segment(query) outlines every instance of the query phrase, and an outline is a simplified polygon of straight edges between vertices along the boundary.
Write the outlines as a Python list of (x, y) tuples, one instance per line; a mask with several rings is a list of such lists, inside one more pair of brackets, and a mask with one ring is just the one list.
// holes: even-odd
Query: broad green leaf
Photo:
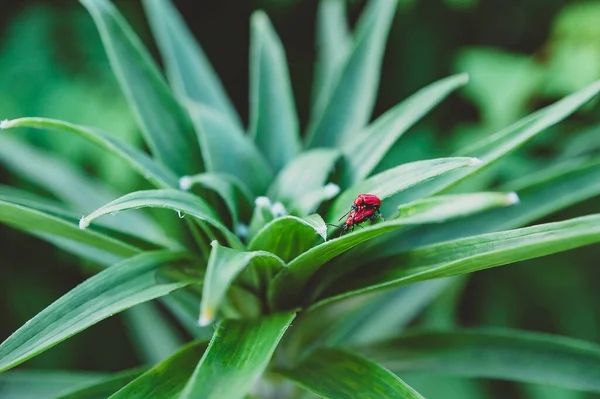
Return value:
[[(520, 227), (557, 211), (589, 198), (600, 195), (600, 160), (595, 160), (588, 162), (575, 164), (567, 169), (560, 171), (552, 171), (549, 175), (544, 171), (530, 177), (525, 181), (521, 181), (517, 184), (507, 184), (505, 188), (518, 191), (520, 200), (519, 204), (512, 207), (491, 210), (459, 220), (447, 222), (438, 226), (422, 226), (399, 234), (393, 233), (379, 242), (368, 243), (362, 250), (366, 253), (373, 253), (380, 257), (398, 254), (419, 246), (481, 234)], [(357, 252), (348, 256), (361, 256)]]
[(278, 173), (275, 180), (268, 189), (268, 196), (289, 206), (300, 198), (311, 191), (321, 189), (325, 184), (329, 175), (333, 170), (335, 163), (340, 155), (339, 151), (334, 149), (314, 149), (302, 153), (288, 164), (283, 170)]
[(60, 218), (34, 209), (4, 200), (0, 195), (0, 222), (4, 223), (10, 226), (34, 235), (44, 234), (63, 238), (93, 247), (112, 254), (124, 257), (132, 256), (141, 251), (139, 249), (130, 245), (98, 232), (90, 231), (81, 231), (75, 223), (71, 223)]
[(439, 179), (441, 175), (454, 171), (461, 168), (471, 168), (479, 165), (480, 161), (475, 158), (460, 157), (456, 158), (443, 158), (407, 163), (377, 174), (361, 182), (354, 185), (343, 192), (337, 197), (329, 212), (329, 221), (335, 221), (349, 210), (355, 199), (361, 193), (367, 193), (377, 195), (382, 201), (410, 187), (420, 184), (426, 184), (428, 180), (435, 178)]
[(117, 78), (135, 116), (146, 141), (152, 153), (166, 166), (178, 175), (197, 173), (201, 170), (201, 160), (198, 142), (194, 136), (193, 128), (188, 117), (170, 91), (159, 70), (139, 39), (111, 2), (107, 0), (80, 0), (91, 15), (98, 29), (114, 73)]
[(120, 372), (112, 376), (92, 384), (80, 389), (75, 389), (68, 393), (54, 398), (55, 399), (104, 399), (121, 388), (140, 375), (143, 371), (139, 369), (133, 369)]
[(179, 399), (204, 398), (202, 399), (219, 399), (223, 398), (232, 399), (244, 398), (268, 365), (272, 355), (280, 340), (294, 318), (295, 313), (281, 313), (254, 319), (232, 320), (226, 320), (219, 324), (207, 349)]
[[(0, 159), (12, 172), (47, 191), (77, 212), (85, 213), (90, 211), (117, 196), (116, 192), (104, 184), (87, 175), (82, 173), (67, 162), (6, 135), (0, 135)], [(167, 237), (161, 227), (145, 215), (130, 214), (118, 219), (108, 218), (102, 223), (107, 227), (134, 237), (139, 237), (146, 241), (169, 246), (173, 244), (173, 240)]]
[(307, 192), (298, 196), (295, 200), (291, 201), (290, 206), (290, 213), (301, 215), (307, 215), (314, 214), (322, 203), (331, 199), (338, 195), (340, 191), (340, 187), (333, 183), (329, 183), (324, 186)]
[(368, 3), (357, 24), (353, 39), (353, 44), (342, 69), (331, 90), (331, 94), (327, 97), (322, 96), (317, 101), (325, 101), (326, 103), (317, 105), (318, 114), (312, 115), (306, 135), (308, 147), (331, 147), (338, 146), (347, 140), (351, 139), (352, 135), (364, 127), (370, 118), (375, 103), (379, 82), (381, 64), (388, 34), (395, 12), (397, 0), (373, 0)]
[(185, 217), (185, 215), (189, 215), (197, 219), (208, 223), (218, 229), (225, 237), (229, 244), (241, 248), (242, 245), (237, 237), (218, 221), (214, 212), (206, 202), (199, 197), (189, 193), (171, 189), (164, 189), (162, 190), (147, 190), (134, 192), (121, 197), (105, 205), (86, 216), (81, 219), (79, 226), (83, 229), (87, 228), (92, 221), (99, 217), (127, 210), (148, 207), (166, 208), (174, 210), (178, 213), (179, 217)]
[(228, 117), (232, 122), (241, 128), (241, 123), (238, 115), (210, 62), (204, 53), (201, 47), (185, 24), (185, 22), (170, 0), (142, 0), (143, 5), (163, 58), (169, 82), (176, 95), (181, 98), (188, 98), (216, 109)]
[(235, 177), (246, 185), (254, 195), (264, 194), (273, 176), (273, 172), (267, 161), (254, 144), (252, 140), (236, 125), (214, 110), (200, 104), (188, 101), (187, 106), (199, 137), (203, 156), (207, 171), (226, 173)]
[(279, 171), (300, 152), (299, 124), (289, 74), (284, 48), (266, 14), (262, 11), (255, 11), (251, 18), (250, 77), (250, 118), (249, 127), (250, 133), (257, 145), (273, 167), (275, 171)]
[(238, 275), (245, 269), (252, 268), (256, 268), (268, 275), (272, 275), (284, 267), (283, 261), (273, 254), (263, 251), (245, 252), (221, 246), (216, 240), (211, 243), (212, 249), (209, 259), (202, 294), (199, 324), (202, 326), (212, 323), (229, 288)]
[(109, 399), (146, 399), (156, 398), (167, 399), (171, 398), (176, 399), (180, 394), (207, 346), (206, 342), (193, 342), (183, 347), (178, 351), (167, 359), (146, 372), (112, 395)]
[(414, 199), (431, 195), (449, 189), (459, 182), (477, 174), (477, 172), (497, 161), (518, 148), (547, 128), (563, 120), (592, 98), (597, 95), (600, 90), (600, 82), (596, 82), (584, 89), (562, 99), (518, 121), (512, 125), (478, 142), (471, 147), (457, 152), (463, 156), (476, 156), (484, 162), (479, 167), (463, 171), (458, 171), (419, 187), (418, 190), (397, 196), (393, 199), (393, 204), (400, 204)]
[(252, 199), (253, 197), (244, 184), (228, 174), (222, 173), (203, 173), (191, 176), (185, 176), (180, 179), (180, 187), (185, 190), (190, 189), (193, 185), (197, 184), (207, 189), (215, 191), (223, 200), (226, 204), (231, 215), (235, 226), (241, 217), (245, 219), (250, 217)]
[(258, 232), (248, 246), (250, 250), (262, 250), (270, 252), (276, 255), (286, 262), (290, 261), (315, 245), (326, 241), (326, 225), (320, 216), (316, 214), (303, 219), (293, 216), (286, 216), (278, 218), (269, 223)]
[(149, 302), (140, 304), (130, 309), (126, 310), (123, 314), (125, 323), (129, 332), (130, 340), (135, 347), (139, 357), (147, 364), (156, 364), (161, 362), (174, 353), (184, 344), (181, 336), (169, 319), (163, 315), (154, 303)]
[(417, 332), (395, 339), (357, 348), (358, 352), (398, 373), (410, 370), (419, 370), (437, 373), (445, 373), (470, 377), (478, 377), (537, 383), (588, 391), (600, 392), (600, 346), (584, 341), (559, 336), (512, 330), (484, 329), (443, 332)]
[(386, 112), (371, 124), (356, 138), (348, 141), (345, 147), (346, 162), (344, 172), (345, 181), (351, 184), (365, 179), (375, 168), (398, 139), (404, 133), (429, 111), (452, 92), (468, 82), (468, 74), (459, 74), (442, 79), (427, 86)]
[(314, 393), (323, 398), (334, 399), (352, 399), (360, 397), (362, 399), (399, 398), (410, 399), (424, 399), (420, 394), (391, 372), (381, 366), (366, 359), (350, 353), (334, 349), (318, 349), (293, 369), (279, 371), (283, 375), (292, 380), (302, 387)]
[(340, 71), (344, 65), (351, 45), (351, 36), (346, 15), (345, 0), (321, 0), (318, 7), (316, 32), (317, 44), (316, 42), (317, 57), (314, 74), (311, 101), (311, 115), (317, 115), (322, 112), (321, 108), (328, 103), (334, 83), (338, 80)]
[(9, 372), (0, 374), (0, 397), (8, 399), (52, 399), (60, 395), (75, 389), (81, 389), (106, 378), (108, 374), (92, 372), (57, 371), (53, 370), (16, 370)]
[(177, 187), (178, 182), (176, 177), (170, 170), (166, 169), (157, 163), (140, 150), (100, 130), (53, 119), (41, 118), (21, 118), (3, 122), (0, 126), (3, 129), (7, 129), (19, 127), (24, 127), (54, 130), (76, 134), (98, 145), (124, 160), (128, 163), (146, 179), (159, 188), (164, 188)]
[(461, 216), (495, 206), (504, 206), (513, 203), (514, 195), (512, 194), (492, 196), (492, 201), (488, 195), (481, 196), (475, 195), (480, 200), (473, 200), (465, 201), (463, 195), (439, 197), (436, 206), (414, 206), (415, 210), (420, 211), (400, 216), (395, 219), (388, 220), (326, 242), (310, 249), (291, 261), (286, 269), (279, 273), (271, 285), (269, 295), (272, 305), (281, 309), (299, 305), (300, 298), (304, 298), (305, 304), (314, 299), (303, 291), (313, 278), (313, 291), (318, 292), (328, 284), (340, 276), (348, 274), (357, 265), (351, 262), (335, 264), (335, 268), (327, 267), (319, 278), (314, 277), (324, 264), (353, 247), (361, 243), (378, 236), (406, 226), (433, 223), (443, 220)]
[(185, 261), (189, 263), (189, 257), (181, 253), (165, 251), (157, 251), (140, 254), (111, 267), (90, 278), (63, 296), (30, 320), (0, 345), (0, 372), (7, 370), (29, 359), (102, 320), (133, 306), (167, 294), (188, 284), (188, 282), (178, 282), (160, 281), (157, 274), (161, 268), (167, 268)]
[(600, 215), (591, 215), (560, 222), (543, 224), (525, 228), (494, 233), (460, 239), (418, 248), (377, 262), (377, 267), (363, 268), (347, 276), (322, 296), (326, 301), (376, 289), (420, 281), (469, 273), (476, 271), (560, 252), (590, 244), (600, 241)]

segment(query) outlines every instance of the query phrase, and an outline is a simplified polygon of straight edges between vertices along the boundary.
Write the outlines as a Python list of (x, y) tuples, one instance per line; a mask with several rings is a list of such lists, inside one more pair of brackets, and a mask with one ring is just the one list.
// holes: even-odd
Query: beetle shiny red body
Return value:
[(353, 209), (357, 209), (364, 208), (366, 209), (371, 208), (379, 209), (381, 205), (381, 201), (379, 197), (375, 195), (371, 194), (359, 194), (354, 201), (353, 205)]

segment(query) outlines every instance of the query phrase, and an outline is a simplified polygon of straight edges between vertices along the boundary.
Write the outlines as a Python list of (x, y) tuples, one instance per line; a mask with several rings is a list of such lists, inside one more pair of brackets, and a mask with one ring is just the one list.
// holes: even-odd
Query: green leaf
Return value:
[(340, 399), (351, 399), (359, 397), (363, 399), (397, 398), (414, 399), (424, 399), (421, 395), (398, 377), (384, 368), (366, 359), (350, 353), (333, 349), (318, 349), (293, 369), (280, 371), (280, 373), (292, 380), (302, 387), (314, 393), (323, 398)]
[(221, 246), (216, 240), (211, 243), (212, 249), (209, 259), (202, 294), (199, 325), (203, 326), (211, 324), (229, 288), (238, 275), (245, 269), (254, 268), (261, 270), (268, 275), (272, 275), (284, 267), (283, 261), (274, 255), (264, 251), (245, 252)]
[(545, 384), (573, 389), (600, 392), (600, 346), (584, 341), (558, 336), (513, 330), (483, 329), (443, 332), (418, 332), (395, 339), (357, 348), (358, 352), (382, 364), (395, 372), (403, 372), (413, 370), (459, 375), (469, 377), (479, 377)]
[(254, 195), (260, 195), (264, 193), (273, 177), (273, 173), (267, 161), (255, 146), (253, 141), (238, 127), (216, 111), (200, 104), (190, 101), (186, 103), (200, 140), (203, 157), (208, 172), (220, 172), (229, 174), (235, 177), (246, 185)]
[(314, 149), (302, 153), (288, 164), (283, 170), (278, 173), (275, 180), (268, 189), (268, 197), (277, 200), (290, 207), (295, 203), (300, 202), (300, 198), (314, 190), (322, 189), (336, 162), (340, 155), (339, 151), (334, 149)]
[(204, 53), (201, 47), (185, 24), (183, 19), (169, 0), (142, 0), (143, 5), (163, 58), (169, 82), (175, 94), (181, 98), (188, 98), (216, 109), (228, 117), (231, 121), (241, 128), (241, 123), (238, 115), (210, 62)]
[(127, 399), (162, 398), (160, 399), (178, 398), (186, 383), (205, 350), (207, 346), (207, 342), (193, 342), (183, 347), (173, 355), (164, 361), (143, 374), (111, 396), (109, 399)]
[(198, 398), (209, 399), (235, 399), (242, 398), (251, 390), (254, 383), (265, 370), (278, 343), (294, 318), (295, 313), (281, 313), (255, 319), (235, 320), (224, 320), (218, 327), (207, 349), (179, 399), (187, 399)]
[(271, 285), (269, 295), (272, 305), (281, 309), (296, 306), (302, 297), (306, 303), (314, 299), (302, 291), (307, 287), (310, 280), (314, 279), (313, 290), (318, 292), (329, 283), (341, 276), (349, 273), (357, 264), (349, 262), (335, 264), (335, 269), (330, 266), (326, 268), (323, 276), (316, 278), (314, 276), (324, 264), (353, 247), (372, 238), (409, 225), (436, 223), (441, 220), (458, 217), (490, 207), (508, 205), (514, 202), (514, 193), (504, 195), (494, 196), (482, 195), (475, 195), (478, 200), (465, 201), (462, 195), (440, 197), (436, 202), (436, 206), (413, 206), (420, 211), (401, 216), (334, 239), (312, 248), (291, 261), (286, 269), (279, 273)]
[(257, 145), (273, 167), (275, 171), (279, 171), (300, 152), (299, 124), (284, 49), (281, 42), (267, 16), (263, 11), (255, 11), (251, 18), (250, 77), (250, 133)]
[(166, 169), (146, 155), (145, 153), (107, 133), (100, 130), (53, 119), (43, 118), (30, 118), (22, 118), (1, 122), (0, 128), (5, 129), (24, 127), (53, 130), (75, 134), (98, 145), (124, 160), (143, 176), (147, 180), (157, 187), (162, 188), (177, 187), (177, 178), (170, 170)]
[(359, 136), (352, 140), (345, 146), (346, 164), (344, 170), (346, 182), (351, 183), (359, 182), (367, 177), (375, 168), (398, 139), (404, 133), (436, 105), (452, 92), (468, 82), (468, 74), (459, 74), (442, 79), (427, 86), (386, 112), (366, 128)]
[(83, 388), (106, 378), (107, 374), (101, 373), (46, 370), (15, 370), (0, 375), (0, 397), (8, 399), (52, 399), (66, 392)]
[(135, 378), (139, 376), (143, 371), (139, 369), (133, 369), (118, 373), (101, 381), (99, 381), (81, 389), (76, 389), (66, 394), (65, 394), (54, 399), (103, 399), (115, 392)]
[(104, 0), (80, 0), (95, 21), (114, 73), (117, 78), (137, 120), (138, 124), (151, 151), (162, 163), (178, 175), (196, 173), (201, 170), (201, 158), (198, 144), (188, 117), (171, 93), (159, 70), (139, 39), (111, 2)]
[(164, 251), (160, 252), (147, 252), (126, 260), (103, 271), (82, 283), (35, 316), (0, 345), (0, 372), (7, 370), (29, 359), (102, 320), (133, 306), (167, 294), (188, 284), (187, 282), (177, 282), (159, 281), (157, 273), (161, 267), (165, 268), (190, 258), (180, 253)]
[(318, 115), (327, 103), (332, 91), (334, 83), (338, 80), (341, 69), (344, 65), (351, 45), (351, 36), (346, 15), (345, 0), (321, 0), (318, 7), (316, 32), (317, 42), (316, 48), (317, 52), (317, 58), (315, 66), (311, 100), (311, 115)]
[(594, 243), (600, 241), (600, 215), (590, 215), (561, 222), (543, 224), (525, 228), (465, 238), (423, 247), (379, 261), (376, 268), (363, 268), (347, 276), (322, 296), (328, 301), (371, 290), (425, 280), (469, 273), (476, 271), (560, 252)]
[(133, 256), (141, 250), (130, 245), (103, 234), (92, 231), (81, 231), (76, 224), (66, 221), (62, 219), (40, 211), (8, 201), (0, 196), (0, 222), (4, 223), (10, 226), (34, 235), (45, 234), (63, 238), (80, 243), (123, 257)]
[(349, 210), (355, 199), (361, 193), (370, 193), (378, 196), (382, 201), (400, 192), (418, 184), (424, 184), (429, 180), (440, 176), (458, 169), (468, 167), (474, 167), (481, 162), (475, 158), (458, 157), (460, 158), (442, 158), (413, 162), (401, 165), (375, 175), (362, 182), (358, 183), (341, 193), (336, 199), (329, 212), (329, 221), (335, 221)]
[(244, 184), (228, 174), (222, 173), (202, 173), (191, 176), (185, 176), (180, 179), (180, 187), (185, 190), (190, 189), (193, 185), (197, 184), (205, 188), (216, 192), (224, 201), (232, 217), (235, 227), (242, 216), (245, 220), (250, 217), (252, 199), (253, 197)]
[(469, 148), (459, 151), (460, 155), (477, 157), (484, 162), (480, 167), (453, 173), (424, 185), (414, 192), (405, 193), (409, 196), (401, 194), (393, 199), (393, 204), (400, 204), (414, 199), (431, 195), (449, 189), (459, 182), (476, 175), (479, 171), (497, 161), (518, 148), (547, 128), (563, 120), (592, 98), (597, 95), (600, 90), (600, 82), (596, 82), (584, 89), (562, 99), (518, 121), (512, 125), (480, 141)]
[(115, 200), (105, 205), (86, 216), (81, 219), (79, 226), (84, 230), (95, 219), (102, 216), (128, 210), (149, 207), (165, 208), (175, 210), (182, 217), (189, 215), (197, 219), (208, 223), (218, 229), (225, 237), (230, 245), (241, 248), (242, 246), (237, 237), (218, 221), (214, 212), (206, 202), (199, 197), (192, 194), (176, 190), (168, 189), (161, 190), (147, 190), (130, 193)]
[[(85, 213), (90, 211), (117, 196), (115, 191), (92, 177), (81, 172), (63, 160), (35, 148), (6, 135), (0, 135), (0, 158), (8, 168), (18, 175), (47, 191), (78, 212)], [(109, 218), (104, 221), (103, 225), (130, 236), (141, 238), (146, 241), (163, 245), (173, 245), (173, 240), (167, 237), (161, 227), (145, 215), (130, 214), (118, 219)]]
[(303, 253), (317, 244), (326, 241), (326, 225), (320, 216), (316, 214), (303, 219), (293, 216), (286, 216), (275, 219), (262, 228), (253, 239), (248, 246), (250, 250), (262, 250), (270, 252), (276, 255), (286, 262), (291, 260)]
[(338, 146), (347, 140), (351, 139), (352, 135), (364, 127), (370, 118), (375, 103), (379, 82), (381, 64), (388, 34), (396, 9), (397, 0), (374, 0), (368, 3), (358, 22), (352, 47), (338, 79), (335, 79), (335, 83), (330, 96), (319, 98), (318, 102), (325, 101), (325, 105), (318, 104), (318, 113), (312, 117), (306, 134), (308, 147), (331, 147)]

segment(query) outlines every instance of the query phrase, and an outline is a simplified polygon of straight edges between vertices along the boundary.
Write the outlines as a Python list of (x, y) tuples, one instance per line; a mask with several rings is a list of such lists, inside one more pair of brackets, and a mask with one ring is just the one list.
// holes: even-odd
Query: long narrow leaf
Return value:
[(177, 398), (184, 387), (207, 346), (206, 342), (194, 342), (183, 347), (173, 355), (164, 361), (143, 374), (109, 397), (109, 399), (144, 399), (159, 398), (164, 399)]
[(349, 141), (345, 149), (346, 161), (344, 172), (345, 182), (354, 183), (361, 181), (371, 173), (397, 140), (404, 133), (429, 111), (452, 92), (468, 82), (468, 74), (459, 74), (435, 82), (420, 90), (382, 115), (364, 130), (361, 135)]
[(459, 275), (564, 251), (600, 241), (600, 215), (590, 215), (561, 222), (543, 224), (525, 228), (465, 238), (423, 247), (377, 262), (377, 267), (363, 268), (350, 275), (322, 296), (326, 301), (376, 289), (431, 279)]
[(13, 120), (1, 122), (0, 128), (5, 129), (24, 127), (55, 130), (75, 134), (88, 140), (104, 148), (122, 159), (128, 163), (146, 179), (159, 188), (177, 187), (177, 178), (172, 172), (161, 165), (157, 163), (141, 151), (118, 139), (100, 130), (53, 119), (43, 118), (21, 118)]
[(319, 349), (293, 369), (280, 371), (280, 373), (292, 380), (302, 387), (316, 394), (320, 397), (330, 399), (351, 399), (355, 398), (374, 399), (387, 398), (424, 399), (421, 395), (398, 377), (381, 366), (366, 359), (350, 353), (332, 349)]
[(250, 90), (250, 133), (257, 145), (270, 162), (275, 171), (279, 171), (300, 152), (299, 124), (284, 49), (277, 35), (266, 14), (261, 11), (256, 11), (251, 18)]
[(188, 98), (216, 109), (228, 117), (231, 121), (241, 128), (241, 123), (238, 115), (210, 62), (170, 0), (142, 0), (144, 7), (164, 61), (169, 82), (175, 94), (181, 98)]
[(57, 371), (53, 370), (16, 370), (0, 374), (0, 397), (10, 399), (53, 399), (60, 395), (76, 389), (81, 389), (95, 383), (107, 378), (108, 374), (103, 373), (89, 372)]
[(295, 314), (291, 313), (284, 313), (271, 315), (256, 319), (238, 320), (226, 320), (219, 325), (205, 353), (189, 381), (180, 398), (185, 399), (199, 398), (208, 399), (234, 399), (243, 398), (250, 390), (253, 384), (266, 368), (278, 343), (294, 318)]
[(158, 281), (157, 270), (182, 261), (190, 262), (189, 257), (180, 253), (165, 252), (149, 252), (133, 257), (103, 271), (87, 280), (56, 301), (29, 321), (0, 345), (0, 372), (11, 368), (21, 363), (102, 320), (137, 304), (142, 303), (167, 294), (188, 284), (188, 282), (180, 282)]
[(358, 23), (354, 37), (354, 42), (343, 68), (328, 97), (321, 96), (317, 101), (326, 101), (325, 105), (317, 105), (319, 113), (312, 116), (307, 133), (307, 142), (309, 147), (330, 147), (338, 145), (351, 138), (353, 134), (363, 128), (370, 118), (374, 105), (379, 83), (381, 64), (388, 34), (395, 12), (397, 0), (373, 0), (368, 3)]
[(92, 384), (80, 389), (75, 389), (68, 393), (54, 398), (52, 399), (96, 399), (105, 398), (117, 391), (134, 379), (140, 375), (143, 371), (139, 369), (133, 369), (120, 372), (112, 376)]
[(176, 190), (168, 189), (162, 190), (149, 190), (133, 192), (115, 200), (105, 205), (86, 216), (80, 220), (80, 228), (86, 229), (93, 220), (99, 217), (127, 210), (149, 207), (165, 208), (175, 210), (182, 217), (189, 215), (200, 220), (208, 223), (218, 229), (226, 238), (230, 244), (241, 248), (242, 245), (237, 237), (218, 221), (214, 212), (207, 203), (199, 197), (192, 194)]
[(166, 166), (178, 175), (197, 173), (201, 170), (201, 154), (189, 118), (173, 96), (148, 52), (130, 27), (111, 2), (107, 0), (80, 0), (95, 21), (114, 72), (128, 101), (148, 145), (154, 155)]
[(209, 259), (202, 294), (200, 317), (200, 325), (203, 326), (212, 322), (230, 286), (238, 275), (245, 269), (251, 267), (255, 267), (263, 269), (272, 270), (270, 274), (274, 274), (284, 266), (282, 260), (270, 253), (263, 251), (244, 252), (221, 246), (215, 240), (211, 244), (212, 248)]
[(587, 342), (564, 337), (514, 330), (475, 329), (470, 330), (443, 332), (418, 332), (395, 339), (357, 348), (358, 352), (398, 373), (413, 370), (451, 374), (469, 377), (481, 377), (551, 385), (573, 389), (600, 392), (600, 346)]

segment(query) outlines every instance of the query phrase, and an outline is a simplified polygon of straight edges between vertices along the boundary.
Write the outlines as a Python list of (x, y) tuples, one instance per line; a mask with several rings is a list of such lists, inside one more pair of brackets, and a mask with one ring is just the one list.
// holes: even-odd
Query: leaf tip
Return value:
[(5, 119), (0, 122), (0, 129), (6, 129), (11, 127), (11, 121)]
[(327, 183), (324, 188), (325, 192), (325, 196), (329, 199), (330, 199), (336, 196), (340, 192), (340, 188), (337, 184), (333, 183)]
[(284, 216), (288, 214), (287, 210), (284, 205), (280, 202), (279, 201), (274, 203), (271, 207), (271, 211), (274, 217), (276, 218)]
[(520, 201), (520, 199), (517, 193), (516, 192), (512, 192), (508, 194), (507, 195), (507, 201), (509, 205), (511, 205), (518, 204)]
[(470, 79), (470, 77), (468, 73), (462, 73), (458, 75), (458, 79), (461, 84), (464, 85), (468, 84)]
[(186, 191), (190, 190), (193, 184), (192, 178), (189, 176), (182, 176), (179, 181), (179, 185), (180, 189)]
[(89, 226), (90, 222), (84, 215), (80, 220), (79, 223), (79, 228), (82, 230), (84, 230)]
[(201, 313), (198, 323), (200, 327), (203, 327), (208, 325), (211, 324), (214, 319), (214, 315), (212, 311), (208, 309), (204, 309)]
[(255, 206), (259, 208), (266, 208), (271, 207), (271, 202), (269, 198), (265, 196), (260, 196), (255, 199)]

